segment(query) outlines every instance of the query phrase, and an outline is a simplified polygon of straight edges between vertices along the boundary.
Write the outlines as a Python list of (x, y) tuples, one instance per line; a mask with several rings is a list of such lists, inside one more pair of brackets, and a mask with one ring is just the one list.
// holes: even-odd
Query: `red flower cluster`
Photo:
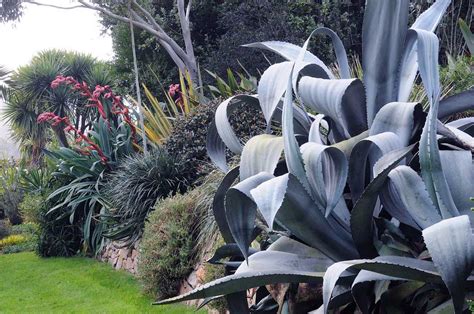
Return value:
[(46, 121), (51, 122), (52, 127), (53, 126), (57, 126), (63, 122), (67, 123), (65, 124), (70, 124), (69, 119), (66, 117), (62, 118), (58, 116), (51, 112), (44, 112), (38, 116), (37, 121), (39, 123), (48, 122)]
[(169, 87), (168, 93), (173, 100), (174, 100), (177, 105), (181, 106), (182, 104), (182, 96), (181, 91), (180, 84), (171, 84)]
[(53, 126), (57, 126), (62, 122), (66, 124), (64, 131), (69, 132), (73, 132), (77, 135), (76, 142), (77, 143), (85, 142), (89, 145), (85, 148), (89, 150), (89, 151), (85, 150), (79, 150), (82, 154), (86, 155), (90, 155), (90, 151), (96, 150), (99, 155), (102, 163), (105, 164), (107, 163), (107, 158), (99, 146), (92, 141), (89, 137), (84, 134), (79, 130), (72, 125), (67, 117), (60, 117), (52, 112), (44, 112), (38, 116), (37, 121), (39, 123), (49, 122)]
[(103, 97), (112, 101), (112, 113), (118, 115), (122, 115), (125, 122), (130, 126), (134, 142), (136, 142), (136, 128), (131, 119), (128, 108), (122, 103), (120, 96), (115, 96), (108, 85), (105, 86), (97, 85), (92, 93), (85, 81), (80, 83), (72, 77), (57, 76), (55, 80), (51, 84), (52, 89), (59, 87), (61, 84), (72, 85), (74, 90), (80, 91), (81, 95), (88, 98), (89, 104), (85, 107), (92, 107), (96, 108), (103, 119), (109, 123), (106, 112), (100, 98)]

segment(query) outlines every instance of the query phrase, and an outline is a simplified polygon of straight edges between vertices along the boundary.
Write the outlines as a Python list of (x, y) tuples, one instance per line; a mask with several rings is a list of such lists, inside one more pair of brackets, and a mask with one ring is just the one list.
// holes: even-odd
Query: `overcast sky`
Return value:
[[(91, 10), (86, 9), (62, 10), (28, 4), (20, 21), (13, 24), (0, 24), (0, 63), (13, 69), (20, 65), (26, 64), (38, 52), (47, 49), (64, 49), (89, 53), (100, 59), (109, 60), (113, 57), (111, 36), (101, 34), (102, 29), (97, 13)], [(69, 0), (37, 0), (46, 3), (50, 3), (58, 5), (70, 5)]]
[[(111, 60), (113, 56), (111, 38), (106, 34), (102, 34), (102, 27), (97, 13), (91, 10), (85, 9), (63, 10), (38, 6), (30, 4), (26, 6), (23, 16), (20, 21), (13, 24), (0, 24), (0, 65), (6, 66), (13, 71), (20, 65), (27, 64), (35, 54), (46, 49), (62, 49), (87, 53), (102, 60)], [(38, 0), (39, 2), (60, 5), (71, 5), (69, 0)], [(7, 128), (0, 119), (0, 138), (7, 139)], [(2, 104), (0, 102), (0, 111)]]

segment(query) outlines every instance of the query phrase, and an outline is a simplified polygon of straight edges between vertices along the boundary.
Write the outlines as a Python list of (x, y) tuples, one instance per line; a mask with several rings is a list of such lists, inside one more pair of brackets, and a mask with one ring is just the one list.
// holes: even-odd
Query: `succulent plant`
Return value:
[[(244, 290), (259, 287), (252, 312), (276, 311), (301, 312), (291, 288), (280, 298), (272, 298), (264, 286), (282, 283), (299, 283), (322, 284), (322, 301), (306, 304), (305, 311), (325, 312), (334, 311), (391, 312), (463, 311), (467, 293), (473, 291), (474, 277), (472, 273), (474, 258), (472, 226), (474, 222), (470, 197), (474, 195), (473, 140), (473, 118), (467, 118), (445, 123), (452, 114), (473, 108), (474, 89), (441, 100), (438, 66), (439, 43), (434, 31), (449, 4), (450, 0), (438, 0), (408, 28), (409, 0), (367, 0), (363, 28), (363, 80), (351, 78), (347, 57), (341, 40), (331, 29), (317, 28), (302, 47), (282, 42), (260, 42), (247, 46), (274, 51), (288, 60), (271, 66), (263, 74), (258, 85), (258, 95), (241, 95), (228, 99), (218, 107), (208, 135), (208, 154), (221, 169), (227, 170), (225, 148), (241, 155), (240, 165), (228, 172), (216, 194), (214, 202), (215, 219), (227, 244), (212, 258), (234, 269), (229, 275), (177, 297), (157, 302), (161, 304), (199, 298), (211, 298), (226, 295), (231, 312), (240, 313), (249, 312)], [(255, 136), (243, 145), (229, 124), (229, 114), (243, 103), (261, 107), (267, 123), (266, 134)], [(331, 38), (337, 58), (338, 73), (334, 73), (319, 59), (307, 50), (308, 41), (315, 35), (325, 35)], [(431, 105), (426, 113), (420, 104), (407, 102), (418, 72)], [(250, 249), (251, 244), (262, 230), (269, 234), (271, 244), (263, 250)]]

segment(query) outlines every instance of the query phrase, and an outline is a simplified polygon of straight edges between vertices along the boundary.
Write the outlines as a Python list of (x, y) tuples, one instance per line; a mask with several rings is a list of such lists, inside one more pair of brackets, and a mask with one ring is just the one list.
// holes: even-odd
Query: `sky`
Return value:
[[(36, 53), (48, 49), (61, 49), (88, 53), (101, 60), (111, 60), (113, 56), (111, 37), (107, 34), (102, 34), (102, 29), (97, 12), (87, 9), (62, 10), (28, 4), (20, 21), (14, 23), (0, 24), (0, 65), (3, 65), (14, 71), (18, 66), (27, 64)], [(0, 119), (0, 145), (5, 146), (4, 140), (8, 139), (8, 128)], [(71, 5), (70, 0), (37, 0), (40, 2), (63, 6)], [(0, 111), (4, 104), (0, 103)], [(2, 147), (0, 148), (1, 155)]]

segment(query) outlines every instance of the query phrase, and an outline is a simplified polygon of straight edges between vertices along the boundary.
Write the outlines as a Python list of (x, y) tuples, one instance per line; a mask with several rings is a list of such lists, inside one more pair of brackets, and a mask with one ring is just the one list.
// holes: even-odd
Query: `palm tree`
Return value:
[[(59, 116), (67, 116), (80, 129), (84, 129), (94, 117), (91, 109), (84, 106), (80, 95), (73, 93), (67, 86), (61, 86), (55, 89), (51, 88), (51, 82), (59, 75), (72, 76), (81, 81), (86, 81), (90, 86), (101, 85), (111, 85), (111, 80), (105, 65), (88, 55), (57, 50), (49, 50), (40, 53), (33, 58), (30, 64), (18, 68), (11, 76), (12, 86), (9, 99), (6, 103), (6, 108), (3, 116), (10, 124), (15, 139), (19, 141), (22, 147), (29, 147), (30, 156), (33, 163), (41, 161), (41, 151), (50, 140), (52, 133), (43, 125), (38, 125), (36, 121), (39, 114), (46, 111), (53, 112)], [(67, 147), (68, 143), (63, 124), (52, 128), (59, 145)]]
[(10, 126), (12, 139), (21, 144), (20, 148), (23, 158), (30, 161), (33, 165), (40, 165), (42, 158), (42, 151), (45, 147), (49, 136), (48, 129), (45, 124), (38, 124), (36, 120), (38, 115), (36, 111), (30, 106), (30, 101), (24, 94), (16, 92), (12, 92), (5, 105), (3, 112), (3, 117)]
[(7, 92), (10, 80), (9, 78), (11, 71), (9, 71), (5, 66), (1, 66), (0, 64), (0, 100), (5, 100), (7, 95)]

